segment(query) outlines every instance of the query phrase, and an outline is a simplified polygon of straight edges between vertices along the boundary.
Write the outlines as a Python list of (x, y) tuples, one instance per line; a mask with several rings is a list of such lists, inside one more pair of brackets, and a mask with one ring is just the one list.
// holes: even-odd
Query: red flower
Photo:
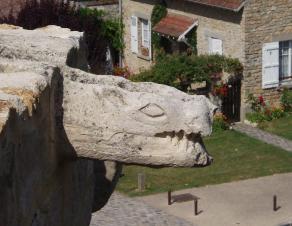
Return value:
[(259, 99), (259, 103), (263, 106), (265, 106), (265, 102), (263, 96), (259, 96), (258, 101)]

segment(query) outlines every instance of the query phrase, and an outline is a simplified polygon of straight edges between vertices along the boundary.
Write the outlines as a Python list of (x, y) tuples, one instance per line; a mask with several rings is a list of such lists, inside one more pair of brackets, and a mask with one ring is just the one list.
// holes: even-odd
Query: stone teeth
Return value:
[(172, 144), (175, 146), (177, 146), (179, 144), (179, 140), (177, 136), (174, 136), (172, 140)]
[(172, 137), (169, 135), (166, 136), (167, 142), (172, 142)]

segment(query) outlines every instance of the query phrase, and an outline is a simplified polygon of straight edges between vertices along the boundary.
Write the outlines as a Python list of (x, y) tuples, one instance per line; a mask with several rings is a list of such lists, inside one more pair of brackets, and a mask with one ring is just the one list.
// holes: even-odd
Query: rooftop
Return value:
[(205, 5), (212, 6), (229, 10), (235, 11), (239, 11), (243, 6), (246, 1), (247, 0), (185, 0), (187, 1), (196, 3)]
[(172, 13), (168, 13), (166, 17), (165, 17), (154, 26), (153, 31), (159, 33), (163, 35), (170, 36), (177, 38), (178, 38), (182, 35), (187, 32), (193, 27), (194, 27), (197, 21), (197, 19)]

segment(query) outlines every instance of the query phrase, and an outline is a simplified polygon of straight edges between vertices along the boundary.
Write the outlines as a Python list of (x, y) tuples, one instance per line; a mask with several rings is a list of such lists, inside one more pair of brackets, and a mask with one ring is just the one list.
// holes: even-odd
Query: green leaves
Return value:
[[(153, 9), (152, 11), (151, 18), (151, 24), (153, 28), (162, 18), (164, 18), (167, 14), (167, 9), (165, 4), (161, 3), (162, 4), (156, 4)], [(152, 43), (155, 49), (158, 49), (160, 47), (161, 37), (157, 34), (153, 32), (152, 33)]]
[(151, 16), (151, 20), (152, 26), (154, 26), (163, 18), (167, 15), (167, 9), (165, 5), (161, 4), (156, 4), (153, 9), (152, 12)]
[(231, 73), (239, 73), (239, 68), (243, 69), (238, 59), (233, 59), (218, 55), (210, 55), (190, 56), (183, 54), (168, 55), (160, 53), (158, 58), (156, 64), (149, 69), (131, 77), (131, 80), (136, 81), (143, 81), (154, 82), (171, 86), (175, 87), (181, 90), (186, 92), (190, 87), (192, 83), (201, 82), (205, 81), (209, 82), (214, 79), (214, 75), (220, 74), (224, 71), (227, 71)]

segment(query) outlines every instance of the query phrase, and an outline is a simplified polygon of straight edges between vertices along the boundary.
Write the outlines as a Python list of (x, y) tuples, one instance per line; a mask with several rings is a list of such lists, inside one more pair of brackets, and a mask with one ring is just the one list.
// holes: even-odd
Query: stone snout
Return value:
[[(116, 161), (124, 163), (160, 166), (189, 167), (198, 166), (205, 166), (211, 163), (212, 159), (207, 152), (203, 143), (202, 136), (211, 135), (213, 115), (216, 108), (205, 96), (192, 96), (167, 86), (150, 83), (134, 83), (118, 77), (100, 76), (95, 76), (73, 69), (62, 71), (66, 78), (64, 85), (65, 92), (64, 101), (64, 126), (69, 140), (75, 150), (78, 157), (85, 158)], [(79, 74), (78, 79), (71, 74)]]

